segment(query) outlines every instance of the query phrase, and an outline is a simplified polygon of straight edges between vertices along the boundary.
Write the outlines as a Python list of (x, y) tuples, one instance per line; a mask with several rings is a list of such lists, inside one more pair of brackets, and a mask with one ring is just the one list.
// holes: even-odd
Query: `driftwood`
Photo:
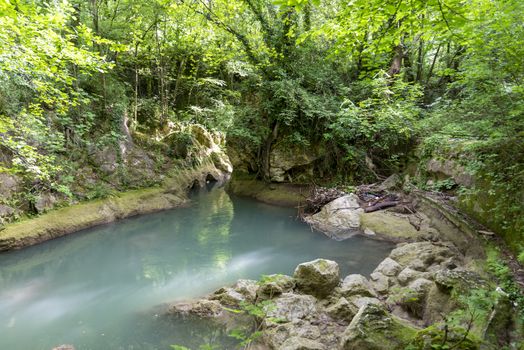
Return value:
[(396, 205), (400, 204), (400, 201), (383, 201), (385, 202), (380, 202), (378, 203), (364, 208), (364, 211), (367, 213), (376, 211), (390, 207), (396, 206)]

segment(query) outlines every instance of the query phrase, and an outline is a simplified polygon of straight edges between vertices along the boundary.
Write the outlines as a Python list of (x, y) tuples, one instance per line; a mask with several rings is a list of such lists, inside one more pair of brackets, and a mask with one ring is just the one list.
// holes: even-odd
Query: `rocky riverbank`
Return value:
[(215, 142), (215, 138), (202, 127), (194, 126), (191, 131), (194, 138), (191, 150), (193, 154), (194, 164), (173, 166), (165, 172), (162, 180), (157, 186), (141, 189), (115, 193), (105, 198), (82, 202), (53, 210), (50, 209), (38, 216), (24, 219), (7, 225), (0, 230), (0, 252), (17, 249), (36, 244), (71, 233), (124, 218), (173, 208), (186, 204), (188, 200), (187, 194), (190, 188), (204, 186), (211, 181), (215, 181), (221, 185), (225, 184), (229, 178), (232, 171), (232, 167), (227, 156), (221, 149), (220, 145)]
[(293, 276), (275, 275), (264, 277), (261, 281), (240, 280), (233, 286), (222, 288), (202, 299), (171, 305), (167, 313), (171, 315), (198, 317), (213, 320), (230, 331), (241, 329), (247, 341), (251, 341), (259, 348), (290, 350), (351, 349), (367, 350), (414, 349), (498, 349), (504, 346), (508, 349), (519, 349), (522, 332), (522, 324), (516, 307), (486, 267), (484, 238), (467, 222), (426, 198), (415, 201), (416, 213), (399, 213), (394, 210), (366, 213), (354, 194), (348, 194), (328, 203), (317, 213), (306, 219), (313, 227), (337, 239), (343, 239), (356, 232), (366, 232), (367, 236), (400, 242), (387, 258), (380, 263), (370, 276), (354, 274), (340, 276), (337, 262), (319, 259), (301, 264), (296, 268)]

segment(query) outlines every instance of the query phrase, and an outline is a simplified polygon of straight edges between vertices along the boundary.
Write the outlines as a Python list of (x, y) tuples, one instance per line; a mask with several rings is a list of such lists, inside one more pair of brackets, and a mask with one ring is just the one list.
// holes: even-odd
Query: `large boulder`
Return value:
[(389, 256), (403, 267), (409, 267), (415, 270), (424, 271), (432, 265), (446, 262), (449, 258), (460, 260), (460, 254), (454, 249), (442, 244), (436, 244), (429, 242), (417, 242), (413, 243), (405, 244), (399, 246), (392, 251)]
[(397, 350), (404, 349), (416, 333), (416, 329), (412, 327), (400, 319), (388, 313), (382, 306), (372, 303), (368, 303), (362, 306), (342, 335), (340, 345), (343, 350)]
[(294, 277), (298, 289), (304, 293), (313, 295), (322, 298), (326, 297), (333, 292), (334, 288), (340, 284), (339, 267), (337, 263), (333, 261), (322, 259), (316, 259), (316, 260), (298, 265), (294, 273)]
[(347, 239), (359, 231), (361, 224), (360, 218), (363, 212), (358, 202), (358, 197), (354, 194), (350, 194), (345, 196), (340, 197), (325, 205), (320, 212), (305, 218), (305, 221), (315, 229), (324, 233), (333, 239), (340, 240)]
[(409, 215), (402, 214), (386, 211), (375, 211), (377, 212), (363, 213), (360, 218), (361, 224), (361, 229), (368, 234), (372, 234), (379, 238), (394, 242), (398, 242), (415, 240), (418, 238), (427, 236), (430, 233), (425, 230), (418, 230), (411, 224)]

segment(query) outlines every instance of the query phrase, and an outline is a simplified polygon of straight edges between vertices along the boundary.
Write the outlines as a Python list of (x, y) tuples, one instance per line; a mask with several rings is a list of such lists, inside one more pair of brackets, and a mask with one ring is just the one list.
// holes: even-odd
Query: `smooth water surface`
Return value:
[(19, 350), (49, 350), (60, 344), (73, 344), (77, 350), (134, 349), (170, 349), (169, 344), (180, 344), (196, 348), (203, 342), (217, 342), (224, 341), (215, 339), (212, 327), (162, 317), (162, 304), (202, 296), (221, 286), (230, 284), (240, 278), (258, 279), (261, 275), (277, 273), (291, 274), (297, 264), (320, 257), (336, 260), (340, 265), (342, 275), (353, 273), (369, 274), (391, 249), (391, 245), (357, 236), (342, 242), (333, 241), (296, 220), (296, 210), (270, 206), (242, 198), (230, 198), (223, 189), (214, 189), (208, 193), (203, 191), (195, 195), (189, 207), (128, 219), (61, 238), (19, 251), (0, 254), (0, 349)]

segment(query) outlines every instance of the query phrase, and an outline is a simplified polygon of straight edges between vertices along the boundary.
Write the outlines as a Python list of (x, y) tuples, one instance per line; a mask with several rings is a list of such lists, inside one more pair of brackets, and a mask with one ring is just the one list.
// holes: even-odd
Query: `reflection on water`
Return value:
[(129, 219), (62, 238), (20, 251), (0, 254), (0, 349), (21, 350), (48, 350), (59, 344), (74, 344), (78, 350), (125, 349), (169, 349), (169, 344), (182, 344), (197, 348), (201, 342), (226, 342), (218, 326), (197, 321), (165, 319), (157, 307), (163, 303), (187, 299), (203, 295), (240, 278), (259, 278), (262, 274), (280, 273), (291, 274), (298, 263), (321, 257), (337, 260), (343, 273), (370, 273), (380, 260), (384, 258), (392, 247), (388, 244), (355, 237), (343, 242), (332, 241), (295, 220), (295, 210), (278, 208), (240, 198), (231, 198), (220, 188), (206, 193), (197, 193), (190, 207)]

